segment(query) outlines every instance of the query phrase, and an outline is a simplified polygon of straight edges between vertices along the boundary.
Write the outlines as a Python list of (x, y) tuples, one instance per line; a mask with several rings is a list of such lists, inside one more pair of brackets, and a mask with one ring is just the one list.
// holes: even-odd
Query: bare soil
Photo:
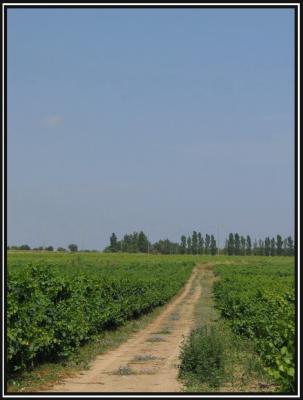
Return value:
[(190, 278), (181, 291), (165, 308), (163, 312), (144, 329), (136, 333), (125, 342), (117, 348), (101, 355), (96, 358), (88, 370), (83, 371), (74, 376), (69, 378), (47, 390), (47, 392), (153, 392), (182, 392), (182, 385), (178, 378), (178, 369), (180, 346), (184, 338), (189, 335), (194, 325), (194, 309), (201, 295), (201, 288), (199, 282), (205, 266), (202, 265), (194, 269)]

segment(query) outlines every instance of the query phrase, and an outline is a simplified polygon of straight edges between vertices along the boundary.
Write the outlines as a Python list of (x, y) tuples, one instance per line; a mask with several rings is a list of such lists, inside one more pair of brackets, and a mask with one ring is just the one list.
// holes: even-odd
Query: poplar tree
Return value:
[(141, 232), (140, 230), (138, 237), (138, 248), (139, 252), (147, 253), (148, 252), (148, 248), (149, 244), (147, 237), (142, 230)]
[(245, 251), (246, 241), (244, 237), (242, 235), (240, 239), (241, 247), (241, 255), (245, 255)]
[(192, 237), (188, 236), (187, 241), (187, 253), (190, 254), (191, 254), (192, 248), (191, 238)]
[(253, 253), (255, 256), (258, 255), (258, 251), (259, 253), (258, 248), (258, 243), (256, 239), (254, 240), (253, 249)]
[(206, 255), (209, 254), (210, 244), (210, 237), (207, 233), (206, 235), (205, 238), (205, 253)]
[(198, 234), (198, 254), (202, 255), (203, 254), (204, 240), (200, 231)]
[(184, 235), (182, 235), (181, 238), (180, 252), (181, 254), (185, 254), (186, 252), (186, 236)]
[(264, 245), (265, 245), (264, 249), (265, 253), (265, 256), (269, 256), (270, 254), (270, 239), (271, 238), (267, 237), (265, 239)]
[(275, 238), (272, 238), (270, 242), (270, 252), (271, 256), (275, 256), (276, 254), (276, 245)]
[(233, 233), (230, 233), (229, 236), (228, 243), (227, 252), (228, 250), (228, 255), (234, 255), (234, 237)]
[(278, 234), (276, 238), (276, 252), (277, 256), (281, 256), (283, 253), (283, 241), (281, 235)]
[(287, 255), (289, 256), (293, 256), (294, 254), (294, 244), (293, 240), (291, 236), (290, 235), (287, 239)]
[(113, 252), (117, 252), (118, 248), (117, 247), (118, 243), (117, 242), (117, 235), (116, 237), (115, 233), (112, 233), (111, 237), (110, 238), (110, 251)]
[(223, 250), (223, 254), (226, 255), (228, 254), (228, 241), (229, 243), (228, 239), (225, 239), (225, 242)]
[(265, 254), (265, 249), (263, 240), (259, 239), (259, 244), (258, 255), (264, 256)]
[(247, 235), (246, 240), (246, 255), (251, 255), (251, 239), (249, 235)]
[(193, 231), (192, 236), (192, 254), (197, 254), (198, 250), (198, 241), (197, 232), (195, 231)]
[(122, 251), (125, 252), (129, 252), (130, 250), (130, 246), (131, 240), (130, 235), (126, 234), (125, 234), (122, 241)]
[(283, 255), (286, 256), (288, 255), (288, 250), (287, 239), (286, 237), (283, 241)]
[(211, 255), (215, 255), (217, 252), (216, 240), (215, 239), (213, 235), (211, 235), (210, 242), (210, 249)]
[(236, 255), (240, 255), (240, 237), (238, 233), (235, 234), (234, 245), (234, 254)]

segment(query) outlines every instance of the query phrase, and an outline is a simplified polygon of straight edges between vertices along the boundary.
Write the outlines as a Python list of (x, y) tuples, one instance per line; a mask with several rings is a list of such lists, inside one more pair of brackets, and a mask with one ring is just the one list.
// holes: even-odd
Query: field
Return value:
[[(70, 258), (68, 255), (48, 258), (43, 260), (39, 259), (37, 264), (28, 265), (22, 263), (16, 254), (9, 268), (8, 281), (8, 364), (10, 372), (23, 369), (39, 361), (51, 358), (65, 357), (99, 331), (120, 325), (128, 319), (137, 317), (168, 301), (188, 279), (194, 263), (189, 260), (185, 261), (152, 259), (135, 259), (131, 257), (119, 263), (114, 257), (82, 257), (78, 255)], [(35, 255), (29, 255), (29, 260)]]
[(237, 334), (252, 339), (258, 352), (261, 356), (268, 372), (281, 385), (284, 390), (294, 390), (295, 360), (295, 303), (294, 280), (294, 266), (292, 260), (281, 258), (262, 259), (257, 264), (253, 258), (232, 265), (216, 264), (215, 271), (221, 279), (215, 283), (214, 290), (217, 306), (221, 311), (223, 317), (229, 320), (233, 331)]
[[(8, 313), (7, 317), (8, 361), (9, 375), (14, 376), (48, 362), (58, 363), (63, 359), (67, 359), (87, 343), (94, 340), (96, 334), (116, 329), (170, 301), (191, 278), (192, 283), (185, 298), (185, 303), (179, 302), (179, 310), (173, 313), (179, 321), (169, 318), (170, 328), (162, 327), (159, 333), (166, 331), (165, 342), (173, 328), (182, 336), (182, 318), (190, 320), (188, 307), (194, 307), (203, 286), (203, 276), (195, 266), (207, 265), (216, 276), (214, 287), (215, 307), (221, 315), (220, 320), (227, 321), (234, 335), (247, 338), (261, 358), (263, 371), (276, 383), (276, 390), (294, 391), (295, 334), (294, 327), (294, 259), (290, 257), (233, 257), (223, 256), (161, 255), (86, 253), (30, 252), (8, 252)], [(163, 351), (170, 350), (168, 343), (162, 343)], [(161, 346), (161, 341), (157, 335), (154, 346)], [(207, 290), (212, 291), (212, 281), (210, 286)]]

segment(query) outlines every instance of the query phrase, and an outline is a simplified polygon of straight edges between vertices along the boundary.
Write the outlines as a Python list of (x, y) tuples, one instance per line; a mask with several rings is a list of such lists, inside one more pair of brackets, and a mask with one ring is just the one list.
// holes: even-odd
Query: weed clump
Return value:
[(131, 375), (135, 373), (134, 370), (133, 370), (128, 366), (120, 366), (118, 369), (112, 372), (113, 375)]
[(142, 354), (144, 355), (139, 355), (135, 356), (133, 360), (136, 361), (142, 362), (152, 360), (156, 360), (157, 358), (158, 357), (148, 354)]
[(179, 374), (182, 379), (186, 376), (194, 379), (201, 383), (206, 383), (211, 387), (218, 387), (224, 375), (225, 359), (225, 346), (222, 335), (215, 327), (208, 328), (207, 325), (194, 330), (186, 341), (182, 345), (180, 356), (181, 361)]

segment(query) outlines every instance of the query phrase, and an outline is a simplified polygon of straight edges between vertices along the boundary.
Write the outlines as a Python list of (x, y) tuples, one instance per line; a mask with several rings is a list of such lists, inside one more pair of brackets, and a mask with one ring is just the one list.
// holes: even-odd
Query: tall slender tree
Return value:
[(281, 256), (283, 253), (283, 241), (281, 235), (278, 234), (276, 238), (276, 252), (277, 256)]
[(192, 254), (197, 254), (198, 252), (198, 239), (197, 232), (195, 231), (193, 231), (192, 236)]
[(235, 233), (234, 246), (234, 254), (236, 255), (240, 255), (240, 237), (238, 233)]
[(253, 245), (253, 255), (256, 255), (254, 256), (258, 255), (259, 251), (258, 247), (258, 243), (256, 239), (255, 238)]
[(229, 243), (228, 238), (226, 238), (225, 241), (223, 250), (223, 254), (226, 255), (228, 254), (228, 241)]
[(275, 256), (276, 254), (276, 245), (275, 238), (272, 238), (270, 242), (270, 252), (271, 256)]
[(187, 253), (190, 254), (192, 253), (192, 247), (191, 238), (192, 237), (188, 236), (187, 241)]
[(198, 234), (198, 254), (202, 255), (203, 254), (204, 246), (204, 240), (200, 231)]
[(264, 241), (261, 239), (259, 239), (258, 255), (264, 256), (265, 254), (265, 248)]
[(286, 256), (288, 255), (288, 248), (287, 239), (286, 237), (283, 241), (283, 255)]
[(117, 241), (117, 237), (115, 233), (112, 233), (111, 237), (110, 238), (110, 251), (112, 252), (116, 252), (118, 251), (117, 244), (118, 244)]
[(206, 234), (205, 239), (205, 254), (207, 255), (209, 254), (210, 246), (210, 238), (209, 234)]
[(217, 252), (217, 248), (216, 241), (213, 234), (212, 236), (211, 234), (210, 243), (210, 249), (211, 255), (215, 255)]
[(147, 253), (149, 244), (147, 237), (143, 231), (140, 231), (138, 237), (138, 248), (139, 252)]
[(294, 254), (294, 242), (291, 236), (287, 237), (287, 255), (289, 256), (293, 256)]
[(228, 251), (228, 255), (234, 255), (234, 237), (233, 233), (231, 233), (229, 234), (228, 245), (227, 249)]
[(270, 238), (268, 237), (266, 237), (264, 242), (265, 248), (264, 247), (265, 252), (265, 256), (269, 256), (270, 254)]
[(251, 239), (249, 235), (247, 235), (246, 240), (246, 255), (251, 255), (252, 248)]
[(244, 236), (241, 236), (240, 239), (240, 249), (241, 249), (240, 251), (241, 255), (245, 255), (246, 251), (246, 240)]
[(184, 235), (181, 236), (180, 252), (181, 254), (185, 254), (186, 252), (186, 244), (187, 244), (186, 240), (186, 236)]

